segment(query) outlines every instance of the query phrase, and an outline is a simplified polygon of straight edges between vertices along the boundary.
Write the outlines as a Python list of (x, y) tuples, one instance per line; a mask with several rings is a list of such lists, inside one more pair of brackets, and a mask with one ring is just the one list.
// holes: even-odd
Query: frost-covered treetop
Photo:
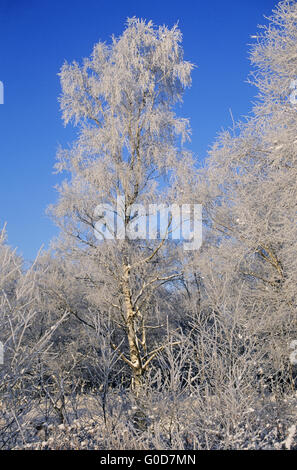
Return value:
[(127, 19), (127, 26), (123, 34), (118, 38), (113, 37), (111, 46), (101, 42), (94, 46), (91, 58), (85, 59), (81, 68), (76, 61), (71, 64), (65, 63), (60, 74), (63, 93), (61, 100), (64, 122), (68, 123), (72, 118), (77, 123), (86, 118), (102, 123), (107, 112), (111, 114), (131, 105), (137, 110), (144, 100), (153, 108), (162, 104), (166, 108), (182, 98), (183, 88), (190, 84), (190, 75), (192, 64), (183, 60), (183, 51), (181, 45), (182, 36), (176, 24), (171, 30), (164, 26), (156, 28), (151, 21), (147, 22), (135, 18)]
[[(152, 22), (132, 18), (127, 20), (126, 28), (119, 38), (113, 37), (110, 45), (100, 42), (94, 46), (91, 56), (81, 62), (64, 63), (60, 73), (62, 92), (60, 99), (65, 125), (71, 121), (79, 130), (79, 135), (71, 150), (64, 150), (58, 154), (57, 171), (68, 170), (82, 182), (97, 191), (97, 201), (99, 188), (102, 194), (110, 198), (113, 187), (128, 198), (135, 199), (146, 187), (147, 183), (159, 175), (175, 171), (180, 161), (185, 166), (185, 153), (181, 151), (183, 142), (187, 140), (190, 132), (188, 119), (177, 117), (174, 110), (176, 103), (181, 102), (184, 89), (190, 85), (193, 65), (183, 59), (182, 35), (176, 24), (170, 29), (165, 26), (156, 27)], [(68, 199), (73, 199), (73, 188)]]

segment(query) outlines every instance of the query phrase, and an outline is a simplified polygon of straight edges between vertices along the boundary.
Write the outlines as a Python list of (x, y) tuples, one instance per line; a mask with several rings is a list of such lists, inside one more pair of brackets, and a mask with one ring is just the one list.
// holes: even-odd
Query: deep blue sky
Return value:
[(206, 153), (220, 128), (231, 126), (230, 107), (236, 120), (250, 112), (250, 103), (257, 91), (245, 82), (250, 69), (247, 44), (254, 41), (249, 37), (257, 32), (257, 25), (265, 22), (263, 15), (270, 15), (277, 1), (271, 0), (163, 0), (138, 1), (134, 0), (0, 0), (0, 80), (4, 83), (5, 97), (0, 109), (0, 225), (7, 221), (8, 238), (11, 245), (16, 246), (26, 259), (33, 259), (42, 244), (46, 246), (57, 230), (44, 213), (47, 205), (55, 201), (57, 196), (54, 187), (62, 178), (52, 173), (58, 144), (64, 146), (74, 138), (75, 134), (71, 127), (63, 128), (57, 99), (60, 92), (60, 86), (57, 74), (64, 61), (78, 60), (90, 54), (93, 46), (98, 40), (109, 41), (112, 34), (120, 35), (127, 17), (137, 16), (161, 24), (171, 26), (178, 20), (184, 39), (183, 43), (186, 59), (198, 65), (193, 74), (192, 88), (186, 92), (184, 103), (179, 114), (190, 118), (192, 129), (191, 149), (201, 159), (205, 158)]

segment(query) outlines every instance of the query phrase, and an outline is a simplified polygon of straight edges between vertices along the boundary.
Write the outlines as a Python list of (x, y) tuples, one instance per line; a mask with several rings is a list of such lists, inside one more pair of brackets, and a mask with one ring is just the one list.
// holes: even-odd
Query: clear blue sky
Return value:
[(109, 41), (112, 34), (120, 35), (127, 17), (137, 16), (161, 24), (171, 26), (178, 20), (184, 39), (185, 58), (198, 65), (193, 74), (193, 86), (187, 92), (180, 114), (191, 119), (192, 133), (191, 149), (201, 159), (205, 158), (206, 152), (219, 130), (231, 124), (229, 109), (232, 109), (235, 120), (249, 113), (256, 90), (245, 82), (250, 69), (247, 44), (253, 42), (250, 38), (257, 30), (257, 25), (265, 22), (263, 15), (269, 15), (276, 4), (274, 0), (181, 0), (152, 0), (148, 1), (124, 0), (0, 0), (0, 79), (4, 84), (5, 98), (0, 110), (0, 225), (7, 221), (9, 243), (19, 249), (26, 259), (33, 259), (42, 244), (46, 247), (57, 230), (45, 214), (46, 206), (55, 201), (57, 196), (54, 186), (61, 180), (61, 176), (52, 174), (56, 151), (59, 144), (64, 146), (76, 136), (72, 128), (63, 126), (57, 100), (61, 88), (57, 74), (64, 61), (78, 60), (90, 54), (93, 46), (98, 40)]

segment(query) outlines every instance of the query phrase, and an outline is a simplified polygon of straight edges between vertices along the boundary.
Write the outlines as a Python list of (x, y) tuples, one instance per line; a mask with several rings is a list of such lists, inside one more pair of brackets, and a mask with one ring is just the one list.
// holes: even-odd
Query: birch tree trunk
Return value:
[(133, 374), (131, 385), (133, 391), (137, 394), (141, 387), (142, 381), (142, 376), (144, 372), (138, 341), (135, 329), (135, 319), (136, 313), (133, 308), (132, 301), (132, 297), (130, 287), (130, 265), (124, 265), (123, 286), (123, 292), (125, 304), (126, 316), (126, 320), (127, 336), (129, 348), (130, 361), (132, 366)]

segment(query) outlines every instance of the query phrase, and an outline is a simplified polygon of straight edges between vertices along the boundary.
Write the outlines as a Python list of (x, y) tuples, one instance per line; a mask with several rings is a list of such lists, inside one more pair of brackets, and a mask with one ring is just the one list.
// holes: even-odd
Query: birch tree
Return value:
[(231, 301), (228, 308), (224, 307), (224, 314), (231, 315), (240, 310), (243, 324), (257, 331), (259, 345), (265, 342), (267, 357), (266, 365), (268, 370), (290, 370), (290, 341), (295, 339), (297, 333), (296, 314), (296, 284), (297, 276), (296, 253), (296, 211), (297, 191), (296, 166), (297, 144), (297, 108), (294, 97), (297, 69), (297, 3), (285, 1), (279, 4), (269, 19), (269, 24), (261, 29), (251, 50), (251, 59), (254, 69), (249, 79), (259, 90), (258, 100), (254, 108), (252, 117), (220, 135), (210, 153), (205, 170), (201, 174), (199, 199), (203, 199), (212, 236), (212, 242), (206, 254), (205, 265), (205, 282), (208, 286), (210, 301), (216, 302), (216, 308), (220, 309), (220, 304), (225, 292), (232, 292), (234, 299), (240, 293), (242, 300), (240, 304)]
[[(158, 321), (159, 307), (153, 297), (160, 286), (179, 278), (181, 274), (179, 262), (171, 242), (167, 239), (172, 226), (170, 216), (165, 231), (154, 240), (142, 239), (136, 228), (137, 222), (140, 231), (150, 203), (168, 204), (184, 201), (184, 196), (194, 177), (192, 157), (182, 144), (189, 139), (189, 120), (175, 116), (175, 109), (182, 100), (184, 89), (190, 85), (192, 64), (183, 59), (182, 36), (178, 28), (156, 27), (152, 23), (132, 18), (127, 21), (126, 29), (119, 38), (113, 37), (110, 45), (100, 42), (96, 44), (90, 57), (84, 60), (80, 66), (77, 62), (63, 64), (60, 75), (62, 90), (60, 102), (65, 125), (71, 122), (78, 128), (78, 137), (71, 147), (58, 153), (57, 171), (68, 171), (71, 177), (59, 187), (59, 201), (50, 210), (61, 231), (59, 249), (73, 260), (79, 260), (82, 281), (90, 286), (90, 296), (102, 315), (110, 316), (119, 333), (111, 345), (131, 369), (135, 388), (141, 384), (141, 378), (155, 356), (165, 346), (156, 342), (156, 329), (161, 326)], [(108, 204), (110, 226), (98, 230), (95, 207), (99, 204)], [(113, 226), (112, 218), (115, 214), (124, 234), (133, 232), (135, 236), (116, 238), (117, 225)], [(117, 208), (119, 197), (123, 204)], [(146, 208), (144, 214), (139, 205)]]

